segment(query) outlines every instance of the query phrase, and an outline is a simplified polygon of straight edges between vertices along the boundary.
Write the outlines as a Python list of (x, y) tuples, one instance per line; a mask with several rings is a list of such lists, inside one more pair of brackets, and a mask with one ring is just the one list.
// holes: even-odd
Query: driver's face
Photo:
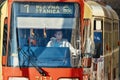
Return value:
[(56, 32), (55, 36), (57, 40), (61, 40), (62, 38), (62, 33), (63, 32), (60, 31)]

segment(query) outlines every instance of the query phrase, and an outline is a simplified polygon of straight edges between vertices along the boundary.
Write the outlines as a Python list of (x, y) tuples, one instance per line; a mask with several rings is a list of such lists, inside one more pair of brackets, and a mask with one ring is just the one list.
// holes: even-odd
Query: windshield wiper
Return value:
[[(40, 68), (31, 60), (30, 61), (30, 62), (37, 71), (43, 76), (47, 76), (47, 72), (46, 72), (41, 68)], [(29, 58), (29, 57), (25, 51), (21, 49), (19, 49), (19, 53), (20, 51), (23, 55), (24, 56), (28, 59), (30, 59), (32, 58)]]

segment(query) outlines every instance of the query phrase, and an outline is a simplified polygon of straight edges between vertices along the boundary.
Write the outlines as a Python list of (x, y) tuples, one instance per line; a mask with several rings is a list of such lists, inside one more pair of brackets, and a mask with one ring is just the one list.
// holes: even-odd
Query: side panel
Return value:
[(104, 22), (103, 29), (103, 47), (104, 45), (103, 49), (104, 63), (104, 79), (109, 80), (111, 79), (111, 74), (112, 70), (111, 72), (112, 65), (111, 67), (112, 62), (112, 58), (111, 57), (113, 53), (113, 37), (112, 39), (113, 35), (112, 36), (113, 31), (112, 28), (113, 28), (112, 24), (112, 20), (110, 19), (104, 19), (103, 24)]
[(113, 43), (114, 41), (113, 46), (113, 56), (112, 54), (113, 58), (112, 71), (112, 78), (115, 79), (119, 79), (119, 48), (118, 44), (119, 36), (119, 25), (118, 21), (114, 21), (113, 24)]
[[(48, 77), (47, 80), (57, 80), (61, 78), (78, 78), (80, 80), (84, 80), (82, 79), (83, 73), (82, 75), (83, 71), (82, 68), (44, 68), (43, 67), (44, 71), (48, 72), (49, 75), (46, 77)], [(20, 68), (22, 69), (18, 68), (4, 67), (3, 66), (4, 77), (3, 75), (4, 79), (4, 80), (8, 80), (10, 76), (11, 77), (25, 77), (30, 79), (28, 80), (41, 80), (41, 78), (45, 76), (41, 76), (39, 73), (40, 72), (37, 72), (35, 68)], [(46, 80), (47, 79), (42, 79), (42, 80)], [(9, 72), (10, 73), (7, 72), (8, 70)]]
[(5, 17), (8, 17), (8, 10), (7, 12), (8, 8), (8, 4), (6, 0), (4, 3), (3, 1), (3, 5), (1, 9), (0, 22), (1, 20), (0, 25), (0, 80), (2, 80), (2, 55), (3, 51), (2, 53), (3, 45), (3, 34), (4, 28), (3, 30), (4, 26), (4, 23)]

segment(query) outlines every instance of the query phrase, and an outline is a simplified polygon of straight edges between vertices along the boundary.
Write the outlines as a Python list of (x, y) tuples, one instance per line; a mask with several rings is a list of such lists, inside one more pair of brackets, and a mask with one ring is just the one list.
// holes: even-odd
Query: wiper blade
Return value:
[[(30, 62), (33, 66), (33, 68), (34, 66), (36, 70), (43, 76), (47, 76), (47, 72), (46, 72), (41, 68), (40, 68), (31, 60), (30, 61)], [(29, 57), (25, 51), (21, 49), (19, 49), (19, 53), (21, 51), (22, 54), (28, 59), (30, 59), (32, 58), (29, 58)]]

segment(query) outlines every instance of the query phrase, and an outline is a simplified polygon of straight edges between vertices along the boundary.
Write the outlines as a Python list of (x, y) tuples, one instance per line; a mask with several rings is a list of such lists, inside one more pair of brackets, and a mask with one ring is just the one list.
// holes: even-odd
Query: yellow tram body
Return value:
[[(7, 13), (8, 7), (7, 8), (8, 4), (7, 1), (5, 1), (1, 4), (0, 9), (1, 7), (0, 16), (0, 53), (2, 53), (3, 46), (2, 42), (3, 44), (3, 36), (4, 28), (5, 18), (8, 17), (8, 11)], [(0, 54), (0, 58), (1, 56), (0, 61), (0, 80), (2, 80), (2, 54)]]
[[(119, 19), (117, 13), (109, 6), (105, 4), (97, 3), (99, 2), (90, 1), (86, 1), (84, 9), (85, 10), (84, 19), (84, 25), (86, 19), (89, 19), (90, 21), (87, 27), (90, 27), (89, 32), (86, 30), (84, 30), (84, 33), (86, 33), (86, 35), (90, 35), (90, 41), (93, 42), (94, 47), (94, 52), (92, 60), (92, 67), (88, 69), (84, 69), (86, 70), (90, 72), (87, 73), (90, 75), (91, 79), (104, 80), (114, 80), (114, 79), (118, 80), (119, 78), (119, 47), (118, 43), (119, 39)], [(86, 40), (86, 38), (85, 37), (84, 40), (84, 44)], [(85, 24), (84, 29), (86, 29), (86, 25)], [(87, 39), (89, 39), (88, 37)]]

